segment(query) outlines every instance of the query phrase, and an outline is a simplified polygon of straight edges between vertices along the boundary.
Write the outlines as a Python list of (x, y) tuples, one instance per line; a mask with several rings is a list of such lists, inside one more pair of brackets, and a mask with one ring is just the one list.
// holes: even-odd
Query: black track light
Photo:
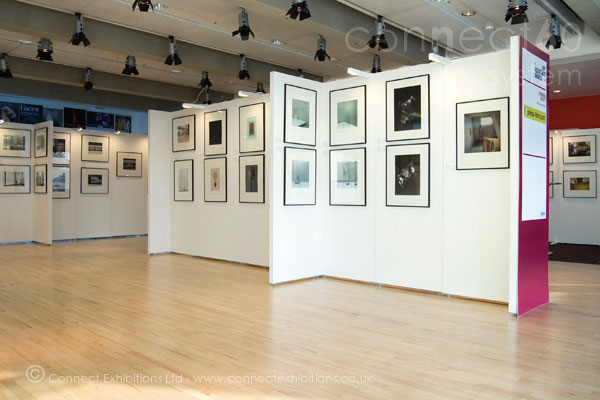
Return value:
[(122, 74), (131, 76), (132, 75), (139, 75), (139, 71), (137, 69), (136, 64), (136, 60), (134, 56), (127, 56), (126, 65), (122, 73)]
[(212, 103), (211, 97), (211, 93), (210, 89), (207, 88), (205, 92), (205, 96), (203, 102), (202, 100), (202, 104), (207, 105), (213, 104)]
[(176, 41), (174, 37), (175, 36), (169, 36), (170, 43), (169, 44), (169, 54), (166, 59), (165, 62), (166, 65), (174, 65), (172, 64), (178, 65), (182, 64), (182, 62), (178, 54), (177, 49)]
[(266, 94), (266, 91), (265, 91), (263, 83), (259, 83), (261, 82), (257, 83), (257, 88), (256, 93), (261, 93)]
[(507, 22), (512, 19), (511, 25), (514, 25), (529, 22), (528, 18), (526, 14), (526, 11), (528, 7), (527, 0), (509, 0), (508, 10), (505, 17), (505, 21)]
[(304, 78), (304, 73), (302, 69), (298, 69), (298, 75), (300, 78)]
[(551, 29), (550, 30), (551, 34), (546, 46), (547, 50), (551, 45), (555, 49), (560, 49), (563, 42), (561, 36), (561, 28), (560, 23), (556, 17), (556, 15), (552, 15)]
[(320, 62), (324, 62), (326, 58), (330, 60), (331, 59), (329, 55), (327, 54), (326, 49), (326, 42), (325, 37), (321, 36), (318, 40), (318, 48), (315, 55), (314, 59), (320, 61)]
[(153, 5), (151, 0), (135, 0), (132, 6), (132, 10), (135, 11), (136, 6), (138, 7), (140, 12), (148, 12), (150, 8), (151, 8), (154, 13), (154, 5)]
[(91, 43), (87, 38), (84, 32), (83, 17), (81, 13), (75, 13), (76, 18), (75, 25), (75, 32), (69, 42), (77, 47), (81, 43), (83, 43), (85, 47), (89, 46)]
[(202, 79), (200, 82), (199, 86), (203, 89), (209, 89), (212, 87), (212, 83), (209, 79), (209, 75), (208, 72), (204, 71), (202, 73)]
[(0, 57), (0, 77), (3, 78), (13, 78), (13, 76), (10, 70), (7, 59), (7, 55), (6, 53), (2, 53)]
[(241, 12), (239, 15), (239, 26), (238, 30), (232, 32), (232, 36), (235, 36), (239, 34), (242, 40), (245, 41), (249, 40), (250, 33), (254, 39), (255, 35), (254, 34), (249, 25), (249, 18), (244, 8)]
[(85, 80), (84, 84), (84, 88), (87, 92), (88, 91), (92, 90), (93, 86), (91, 74), (92, 70), (88, 67), (86, 70)]
[(240, 80), (244, 80), (245, 79), (250, 80), (250, 75), (248, 71), (247, 72), (246, 58), (244, 54), (241, 54), (240, 57), (241, 68), (238, 75)]
[(291, 7), (286, 14), (286, 16), (289, 15), (291, 19), (295, 19), (299, 17), (299, 20), (302, 21), (311, 17), (311, 14), (308, 8), (306, 1), (298, 0), (294, 0)]
[(51, 40), (46, 38), (43, 38), (39, 41), (38, 46), (38, 52), (36, 58), (37, 58), (42, 61), (53, 61), (52, 55), (53, 53), (53, 46)]
[(376, 34), (366, 43), (372, 48), (378, 47), (378, 50), (386, 49), (389, 47), (387, 41), (385, 37), (385, 24), (382, 16), (378, 16), (376, 23)]
[(377, 73), (382, 72), (381, 63), (381, 62), (380, 58), (378, 54), (374, 54), (372, 68), (371, 73)]

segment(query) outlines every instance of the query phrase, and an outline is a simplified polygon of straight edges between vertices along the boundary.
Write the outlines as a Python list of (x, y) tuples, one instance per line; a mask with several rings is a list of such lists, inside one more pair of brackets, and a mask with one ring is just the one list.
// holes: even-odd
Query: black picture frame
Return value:
[(241, 115), (242, 108), (255, 106), (262, 105), (262, 125), (263, 129), (262, 136), (262, 149), (253, 151), (242, 151), (241, 141), (242, 137), (242, 121), (239, 117), (239, 125), (238, 146), (240, 154), (245, 154), (263, 152), (265, 151), (266, 143), (265, 132), (266, 134), (266, 122), (265, 111), (266, 107), (264, 102), (259, 102), (261, 103), (257, 103), (241, 106), (240, 105), (238, 112), (240, 113), (237, 115)]
[[(368, 202), (367, 197), (367, 154), (366, 147), (354, 147), (356, 148), (334, 149), (329, 150), (329, 205), (335, 207), (366, 207)], [(364, 164), (364, 204), (332, 204), (332, 194), (331, 185), (332, 177), (331, 154), (334, 152), (351, 151), (354, 150), (363, 150)]]
[[(81, 137), (81, 161), (84, 162), (108, 163), (110, 162), (110, 137), (108, 136), (96, 135), (92, 135), (82, 134)], [(102, 161), (86, 159), (84, 157), (84, 138), (98, 138), (107, 139), (107, 147), (106, 152), (107, 154), (106, 161)]]
[[(34, 158), (43, 158), (48, 157), (48, 129), (49, 128), (45, 127), (44, 128), (40, 128), (35, 130), (33, 136), (33, 150)], [(39, 131), (44, 129), (45, 133), (45, 154), (41, 156), (37, 156), (35, 155), (37, 146), (36, 140), (37, 136), (35, 132)]]
[(32, 130), (27, 129), (9, 128), (0, 128), (0, 131), (4, 130), (17, 131), (22, 131), (29, 132), (29, 155), (27, 156), (7, 156), (1, 155), (0, 158), (17, 158), (19, 159), (32, 158), (32, 151), (33, 146), (32, 135)]
[[(563, 165), (570, 164), (595, 164), (597, 161), (597, 138), (596, 134), (592, 133), (587, 135), (583, 135), (563, 136), (562, 139), (562, 155)], [(594, 149), (595, 151), (593, 155), (593, 161), (576, 161), (572, 162), (565, 159), (565, 153), (568, 152), (568, 145), (567, 141), (573, 138), (577, 138), (580, 137), (593, 137)]]
[(221, 159), (225, 160), (225, 183), (224, 187), (225, 191), (225, 199), (223, 200), (207, 200), (206, 197), (206, 184), (205, 182), (204, 189), (204, 202), (207, 203), (227, 203), (228, 201), (228, 183), (229, 185), (228, 178), (228, 161), (227, 157), (213, 157), (209, 158), (205, 158), (204, 161), (204, 170), (206, 175), (206, 162), (212, 160), (221, 160)]
[(367, 128), (368, 124), (367, 111), (368, 96), (367, 98), (368, 89), (366, 85), (359, 85), (355, 86), (341, 89), (331, 90), (329, 93), (329, 122), (332, 118), (332, 93), (344, 91), (353, 89), (364, 88), (364, 118), (365, 124), (364, 137), (364, 141), (360, 142), (350, 142), (342, 144), (332, 144), (332, 135), (331, 122), (329, 125), (329, 146), (332, 147), (359, 145), (366, 144), (367, 142)]
[[(67, 132), (56, 132), (55, 130), (53, 137), (53, 144), (51, 160), (52, 160), (52, 165), (61, 166), (70, 166), (71, 164), (72, 154), (72, 150), (71, 146), (72, 142), (71, 137), (71, 133)], [(68, 138), (68, 145), (69, 151), (64, 153), (68, 153), (69, 157), (68, 158), (68, 162), (64, 164), (55, 162), (57, 159), (55, 158), (54, 145), (54, 141), (60, 138), (57, 138), (57, 135), (66, 135)]]
[[(423, 74), (421, 75), (412, 76), (404, 78), (389, 80), (385, 82), (386, 88), (386, 104), (385, 102), (386, 118), (385, 120), (386, 124), (386, 142), (397, 142), (411, 140), (427, 140), (431, 138), (431, 106), (430, 108), (431, 100), (431, 81), (430, 74)], [(389, 83), (418, 78), (424, 78), (425, 76), (427, 79), (427, 95), (428, 99), (427, 104), (427, 120), (428, 124), (427, 135), (426, 137), (415, 138), (399, 139), (390, 139), (389, 134), (388, 118), (387, 113), (388, 107)]]
[(265, 164), (265, 154), (254, 154), (256, 155), (251, 155), (239, 156), (239, 162), (240, 167), (239, 176), (238, 187), (241, 187), (242, 180), (241, 161), (242, 158), (257, 157), (262, 157), (262, 174), (263, 178), (262, 193), (262, 202), (256, 202), (242, 201), (241, 198), (242, 193), (240, 189), (239, 194), (239, 203), (244, 204), (266, 204), (265, 194), (266, 195), (265, 185), (266, 179), (265, 173), (266, 169)]
[[(406, 144), (402, 144), (386, 145), (386, 184), (385, 186), (386, 190), (385, 196), (386, 202), (386, 207), (411, 208), (431, 208), (431, 147), (430, 143), (408, 143)], [(389, 149), (393, 147), (408, 146), (418, 146), (423, 145), (427, 146), (428, 162), (427, 190), (427, 206), (405, 205), (397, 205), (388, 203), (388, 178), (389, 174), (388, 167), (388, 153)]]
[[(172, 130), (171, 134), (172, 134), (171, 138), (172, 138), (171, 142), (172, 146), (172, 152), (175, 153), (187, 151), (195, 151), (197, 146), (197, 142), (196, 121), (196, 115), (194, 114), (190, 114), (192, 115), (189, 115), (178, 117), (172, 119)], [(179, 119), (189, 118), (192, 117), (193, 119), (194, 138), (193, 143), (193, 148), (189, 149), (177, 150), (174, 149), (175, 146), (174, 141), (175, 136), (174, 127), (174, 122)]]
[(35, 174), (37, 166), (38, 167), (44, 167), (45, 173), (44, 171), (45, 177), (45, 182), (44, 191), (39, 191), (41, 192), (35, 191), (37, 186), (34, 180), (33, 185), (34, 189), (33, 190), (34, 194), (47, 194), (48, 192), (48, 165), (46, 164), (37, 164), (39, 165), (34, 165), (33, 174), (33, 178), (35, 178)]
[[(80, 194), (85, 195), (106, 195), (110, 194), (110, 173), (109, 168), (99, 168), (81, 167), (80, 176)], [(106, 176), (108, 180), (106, 184), (107, 188), (106, 192), (104, 193), (92, 193), (84, 192), (83, 189), (84, 183), (83, 185), (83, 180), (84, 170), (88, 170), (107, 171)]]
[(17, 193), (1, 193), (0, 191), (0, 194), (5, 195), (16, 195), (31, 194), (31, 189), (32, 185), (31, 178), (31, 166), (29, 165), (16, 165), (0, 164), (0, 166), (5, 167), (22, 167), (27, 168), (29, 176), (29, 185), (28, 190), (27, 192)]
[(68, 170), (68, 175), (69, 183), (68, 181), (69, 192), (69, 196), (64, 198), (58, 197), (59, 198), (54, 197), (54, 190), (52, 190), (53, 196), (53, 200), (70, 200), (71, 198), (71, 193), (72, 189), (71, 182), (72, 181), (71, 176), (71, 169), (70, 165), (64, 165), (58, 164), (51, 167), (55, 168), (53, 167), (60, 168), (64, 168)]
[[(283, 140), (285, 144), (286, 143), (296, 145), (316, 147), (317, 136), (316, 133), (317, 120), (318, 100), (317, 91), (315, 90), (289, 84), (285, 84), (284, 87), (284, 136)], [(315, 122), (314, 120), (315, 128), (315, 136), (314, 140), (315, 144), (310, 144), (294, 142), (287, 139), (287, 97), (288, 93), (287, 88), (289, 87), (293, 87), (295, 88), (313, 92), (315, 97), (314, 111), (315, 117)]]
[[(195, 180), (194, 173), (194, 160), (192, 159), (184, 159), (182, 160), (174, 160), (173, 165), (173, 198), (175, 202), (194, 202), (195, 198), (195, 191), (194, 184)], [(175, 185), (176, 183), (176, 164), (180, 162), (191, 162), (191, 167), (192, 165), (191, 172), (191, 179), (192, 185), (191, 190), (192, 196), (191, 200), (177, 200), (176, 195)]]
[[(597, 199), (598, 197), (598, 190), (597, 186), (598, 182), (597, 171), (595, 170), (563, 170), (563, 198), (584, 199)], [(567, 196), (566, 193), (567, 185), (569, 184), (567, 181), (566, 174), (569, 173), (573, 173), (573, 172), (577, 173), (584, 172), (593, 172), (594, 174), (594, 182), (595, 180), (594, 186), (596, 190), (595, 191), (595, 196), (591, 197), (581, 197)]]
[[(118, 177), (133, 178), (142, 178), (143, 176), (143, 153), (137, 152), (123, 152), (117, 151), (116, 156), (116, 176)], [(138, 154), (140, 157), (140, 176), (119, 175), (119, 154)]]
[[(204, 156), (207, 157), (222, 156), (226, 156), (228, 153), (229, 140), (228, 133), (228, 113), (227, 109), (222, 109), (204, 113)], [(225, 141), (224, 152), (220, 153), (207, 153), (209, 140), (210, 136), (210, 133), (207, 129), (207, 115), (214, 114), (216, 113), (224, 113), (224, 119), (221, 121), (224, 121), (224, 132), (222, 132), (222, 136)]]
[[(318, 156), (317, 149), (286, 146), (284, 148), (284, 172), (283, 176), (284, 182), (284, 187), (283, 206), (315, 206), (317, 203), (317, 179), (318, 175), (317, 170), (318, 165), (317, 154)], [(287, 176), (287, 153), (288, 149), (307, 151), (314, 152), (315, 166), (314, 180), (315, 184), (315, 191), (313, 203), (293, 204), (286, 204), (287, 192), (286, 188), (287, 184), (286, 180)]]

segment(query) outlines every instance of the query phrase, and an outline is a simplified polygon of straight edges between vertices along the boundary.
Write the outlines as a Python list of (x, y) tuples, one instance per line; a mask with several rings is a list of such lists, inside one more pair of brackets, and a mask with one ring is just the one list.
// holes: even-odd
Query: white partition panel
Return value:
[[(33, 130), (34, 134), (39, 129), (47, 129), (46, 147), (47, 151), (45, 157), (37, 158), (33, 157), (32, 164), (31, 176), (33, 199), (33, 241), (39, 243), (52, 245), (52, 207), (53, 203), (52, 198), (51, 172), (52, 148), (51, 143), (53, 143), (53, 123), (49, 121), (40, 124), (34, 125)], [(35, 193), (35, 165), (44, 165), (46, 168), (46, 194)], [(34, 142), (32, 142), (32, 152), (35, 153)]]
[(171, 251), (170, 232), (170, 221), (172, 192), (171, 187), (172, 165), (170, 152), (164, 149), (171, 149), (171, 113), (149, 110), (149, 153), (152, 157), (148, 159), (148, 225), (148, 254), (166, 253)]

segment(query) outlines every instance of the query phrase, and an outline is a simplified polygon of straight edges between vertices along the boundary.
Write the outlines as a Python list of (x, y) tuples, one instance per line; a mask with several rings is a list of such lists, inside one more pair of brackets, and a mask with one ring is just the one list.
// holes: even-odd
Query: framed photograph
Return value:
[(264, 184), (265, 180), (264, 176), (265, 168), (265, 158), (264, 153), (260, 155), (244, 156), (239, 156), (239, 203), (265, 203), (265, 188)]
[(288, 143), (315, 146), (316, 144), (316, 121), (317, 91), (286, 84), (285, 89), (284, 120), (284, 142)]
[(115, 115), (110, 113), (95, 112), (91, 111), (87, 111), (86, 122), (88, 128), (100, 129), (107, 130), (115, 130)]
[(34, 193), (39, 194), (47, 194), (47, 164), (41, 165), (34, 165)]
[(553, 163), (553, 138), (551, 137), (549, 137), (548, 150), (549, 154), (548, 159), (549, 165), (552, 165)]
[(386, 146), (386, 206), (405, 207), (430, 207), (430, 162), (429, 158), (430, 146), (427, 142), (426, 144), (402, 145)]
[(429, 127), (430, 123), (429, 106), (429, 83), (430, 79), (429, 75), (425, 75), (415, 77), (396, 80), (386, 82), (386, 110), (387, 126), (386, 135), (387, 141), (395, 141), (415, 139), (425, 139), (430, 137), (430, 132)]
[(330, 205), (335, 206), (366, 206), (366, 148), (355, 148), (357, 149), (335, 150), (330, 150)]
[(456, 152), (457, 158), (456, 170), (488, 169), (502, 169), (509, 168), (509, 97), (490, 99), (460, 103), (456, 104), (457, 126)]
[(174, 161), (174, 201), (194, 201), (194, 169), (193, 160), (189, 159), (187, 160), (178, 160)]
[(35, 130), (34, 135), (34, 158), (40, 158), (47, 157), (48, 153), (48, 128), (42, 128)]
[(223, 155), (227, 154), (227, 110), (218, 110), (220, 111), (209, 112), (204, 114), (204, 119), (205, 155)]
[(549, 189), (549, 198), (554, 198), (554, 175), (553, 171), (549, 171), (548, 181)]
[(192, 150), (196, 149), (196, 115), (191, 115), (189, 116), (180, 117), (172, 119), (172, 151), (176, 152)]
[(358, 144), (362, 144), (366, 143), (366, 85), (345, 89), (330, 91), (330, 146), (334, 146)]
[[(0, 119), (2, 119), (6, 122), (10, 122), (19, 123), (20, 119), (20, 103), (2, 102), (0, 100)], [(62, 119), (61, 122), (62, 124)]]
[(596, 135), (583, 135), (581, 136), (567, 136), (563, 137), (563, 164), (578, 163), (596, 163)]
[(64, 120), (63, 113), (63, 109), (57, 109), (44, 107), (44, 113), (43, 117), (44, 121), (52, 121), (54, 127), (63, 127), (63, 118)]
[(204, 202), (227, 202), (227, 159), (223, 157), (221, 158), (209, 158), (204, 160)]
[(64, 122), (63, 126), (67, 128), (79, 128), (86, 129), (86, 109), (77, 109), (64, 107)]
[(109, 194), (109, 168), (91, 168), (81, 167), (81, 185), (80, 190), (81, 194)]
[(69, 133), (60, 133), (54, 132), (53, 139), (53, 152), (52, 163), (60, 165), (70, 165), (71, 145), (71, 137)]
[(116, 177), (142, 177), (142, 153), (128, 152), (117, 152), (117, 168)]
[(265, 150), (265, 103), (260, 103), (251, 105), (243, 106), (239, 108), (240, 123), (239, 146), (239, 153), (260, 152)]
[(563, 198), (597, 198), (597, 172), (593, 169), (588, 171), (563, 171)]
[(110, 137), (100, 136), (82, 135), (81, 138), (82, 145), (81, 158), (82, 161), (100, 162), (109, 162), (109, 149)]
[(52, 166), (52, 183), (53, 199), (70, 199), (71, 191), (70, 180), (71, 182), (70, 171), (70, 166)]
[(43, 110), (44, 106), (40, 105), (21, 103), (19, 107), (19, 122), (25, 124), (38, 124), (44, 122), (43, 115)]
[(31, 131), (23, 129), (0, 129), (0, 141), (1, 139), (0, 157), (31, 158)]
[(27, 194), (31, 193), (30, 180), (30, 175), (31, 167), (24, 165), (0, 165), (0, 194)]
[(132, 133), (132, 120), (131, 116), (115, 115), (115, 130), (120, 132), (127, 133)]
[(316, 150), (290, 147), (284, 147), (284, 206), (316, 205)]

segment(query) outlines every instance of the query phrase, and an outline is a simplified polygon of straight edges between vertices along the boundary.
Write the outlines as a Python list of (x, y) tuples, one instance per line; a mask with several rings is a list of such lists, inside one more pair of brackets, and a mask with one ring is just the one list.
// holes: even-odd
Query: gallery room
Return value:
[(598, 196), (600, 118), (600, 2), (585, 0), (0, 0), (0, 399), (600, 399), (600, 203)]

